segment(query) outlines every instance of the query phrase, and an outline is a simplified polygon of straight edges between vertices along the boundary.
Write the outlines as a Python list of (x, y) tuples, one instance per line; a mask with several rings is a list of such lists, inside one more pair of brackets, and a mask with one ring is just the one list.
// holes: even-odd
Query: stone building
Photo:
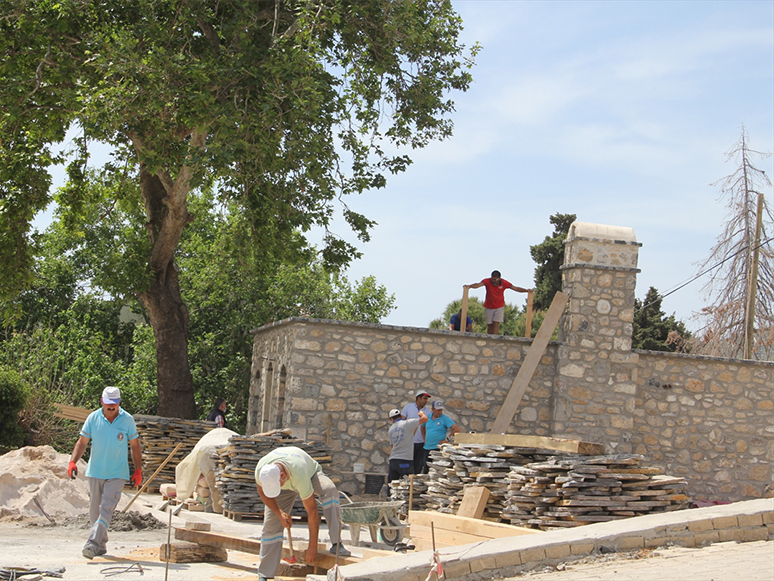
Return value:
[[(547, 347), (508, 431), (514, 433), (571, 438), (603, 443), (609, 453), (637, 453), (645, 455), (647, 464), (689, 479), (692, 494), (699, 499), (732, 501), (760, 497), (766, 484), (771, 483), (774, 454), (773, 363), (632, 350), (631, 341), (639, 245), (631, 229), (575, 222), (566, 241), (563, 290), (571, 297), (560, 325), (559, 339)], [(387, 411), (409, 402), (420, 388), (445, 401), (448, 413), (468, 432), (488, 432), (532, 343), (531, 339), (293, 317), (255, 330), (247, 433), (288, 426), (301, 438), (327, 441), (333, 450), (333, 465), (347, 490), (356, 491), (359, 476), (352, 474), (354, 464), (364, 464), (366, 472), (385, 473), (389, 452)]]

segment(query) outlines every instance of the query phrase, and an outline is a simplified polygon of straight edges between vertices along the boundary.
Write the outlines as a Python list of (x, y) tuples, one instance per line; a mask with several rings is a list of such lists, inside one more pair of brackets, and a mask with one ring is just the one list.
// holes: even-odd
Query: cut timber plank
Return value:
[(414, 530), (414, 525), (430, 527), (432, 522), (437, 534), (439, 530), (459, 532), (486, 538), (498, 538), (528, 534), (538, 534), (542, 531), (499, 523), (464, 517), (431, 511), (412, 511), (409, 517), (409, 521), (412, 527), (412, 534)]
[(90, 410), (61, 404), (54, 404), (55, 407), (59, 409), (59, 413), (53, 413), (57, 417), (83, 422), (90, 414), (94, 410)]
[(489, 489), (484, 486), (476, 486), (466, 488), (463, 495), (463, 499), (457, 512), (457, 516), (480, 519), (483, 514), (490, 495)]
[[(253, 554), (260, 554), (260, 541), (256, 539), (245, 538), (207, 531), (196, 531), (187, 529), (175, 528), (175, 539), (181, 540)], [(318, 551), (318, 558), (315, 564), (322, 568), (331, 569), (336, 563), (336, 556), (326, 551)], [(344, 557), (338, 556), (339, 566), (360, 562), (361, 559), (354, 557)], [(283, 557), (290, 557), (291, 553), (288, 548), (283, 547)], [(296, 551), (302, 550), (302, 546), (297, 546)]]
[(482, 536), (453, 531), (441, 530), (436, 527), (431, 530), (431, 527), (420, 525), (411, 525), (410, 530), (411, 543), (414, 544), (416, 551), (432, 550), (433, 546), (433, 536), (435, 540), (435, 547), (440, 548), (455, 547), (467, 544), (491, 540), (489, 537)]
[(604, 455), (604, 445), (602, 444), (566, 439), (527, 435), (507, 434), (479, 434), (459, 433), (455, 435), (455, 443), (462, 444), (501, 445), (509, 447), (515, 447), (536, 448), (588, 455)]
[(569, 297), (565, 293), (557, 292), (536, 335), (518, 372), (516, 377), (491, 429), (491, 433), (498, 434), (507, 432), (512, 420), (550, 340), (554, 330), (558, 324)]
[(185, 524), (185, 528), (190, 530), (207, 531), (211, 531), (211, 523), (191, 520), (186, 520)]
[(170, 545), (162, 544), (160, 548), (159, 557), (161, 562), (167, 562), (167, 554), (169, 551), (169, 562), (174, 563), (218, 562), (224, 562), (228, 560), (228, 555), (226, 550), (222, 548), (188, 542), (178, 542)]

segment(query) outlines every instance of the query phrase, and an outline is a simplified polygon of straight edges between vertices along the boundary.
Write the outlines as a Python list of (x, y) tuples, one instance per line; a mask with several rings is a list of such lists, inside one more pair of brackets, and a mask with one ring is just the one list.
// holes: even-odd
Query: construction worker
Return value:
[(339, 493), (335, 485), (322, 471), (321, 466), (307, 453), (298, 447), (288, 446), (275, 449), (261, 458), (255, 469), (255, 479), (258, 492), (265, 505), (264, 520), (261, 537), (259, 573), (259, 581), (275, 577), (282, 555), (283, 529), (290, 529), (292, 522), (290, 513), (297, 497), (300, 496), (307, 514), (309, 541), (305, 557), (307, 565), (316, 562), (319, 527), (319, 516), (314, 494), (320, 498), (331, 541), (330, 552), (343, 556), (352, 555), (341, 543), (340, 505)]
[(427, 422), (428, 418), (424, 411), (419, 410), (417, 418), (406, 419), (398, 409), (392, 409), (388, 414), (391, 424), (388, 433), (392, 448), (389, 458), (388, 477), (388, 483), (399, 479), (405, 475), (414, 474), (414, 436), (420, 425)]
[(490, 278), (484, 279), (480, 282), (469, 285), (463, 285), (464, 289), (479, 288), (482, 286), (486, 286), (486, 295), (484, 305), (486, 317), (487, 329), (487, 333), (495, 335), (499, 333), (499, 325), (504, 319), (504, 308), (505, 304), (504, 295), (504, 290), (511, 289), (517, 292), (527, 293), (531, 290), (512, 285), (511, 283), (501, 278), (501, 274), (498, 270), (494, 270), (491, 274)]
[[(120, 391), (117, 387), (109, 386), (104, 388), (101, 398), (101, 408), (91, 413), (85, 421), (71, 455), (67, 470), (68, 477), (73, 478), (77, 475), (77, 463), (91, 440), (91, 452), (86, 471), (89, 484), (90, 505), (89, 510), (91, 529), (87, 541), (82, 550), (83, 556), (89, 559), (106, 554), (107, 531), (127, 480), (134, 486), (140, 486), (142, 482), (142, 461), (139, 437), (133, 417), (119, 406), (121, 398)], [(134, 473), (129, 477), (128, 450), (131, 450)]]

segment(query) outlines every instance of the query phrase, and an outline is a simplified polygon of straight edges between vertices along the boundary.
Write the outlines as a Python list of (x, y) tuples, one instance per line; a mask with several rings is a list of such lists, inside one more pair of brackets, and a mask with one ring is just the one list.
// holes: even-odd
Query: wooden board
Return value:
[[(175, 528), (175, 539), (253, 554), (260, 554), (260, 540), (233, 536), (220, 533)], [(336, 556), (327, 551), (318, 549), (318, 558), (316, 563), (320, 568), (331, 569), (336, 563)], [(338, 556), (339, 566), (360, 562), (362, 560), (353, 556), (346, 557)], [(306, 543), (299, 543), (294, 547), (297, 553), (306, 549)], [(291, 553), (287, 547), (283, 547), (283, 557), (290, 557)]]
[(93, 410), (92, 410), (59, 404), (53, 404), (59, 411), (58, 413), (54, 413), (54, 416), (57, 417), (74, 420), (75, 421), (84, 422)]
[(462, 501), (458, 510), (457, 516), (480, 519), (483, 514), (490, 495), (489, 489), (484, 486), (473, 486), (465, 489)]
[(586, 455), (604, 455), (604, 445), (602, 444), (565, 439), (538, 436), (511, 434), (479, 434), (459, 433), (455, 435), (455, 443), (462, 444), (499, 445), (510, 447), (518, 447), (544, 449)]
[(506, 433), (521, 401), (542, 357), (567, 303), (569, 298), (567, 294), (561, 292), (557, 292), (533, 341), (522, 364), (490, 431), (495, 434)]
[(167, 554), (169, 550), (169, 562), (174, 563), (224, 562), (228, 560), (228, 555), (226, 549), (190, 542), (177, 542), (170, 545), (164, 544), (160, 546), (159, 559), (162, 563), (167, 561)]
[(439, 531), (459, 532), (489, 539), (540, 533), (536, 530), (504, 524), (432, 511), (412, 511), (409, 517), (409, 522), (414, 533), (414, 525), (430, 527), (432, 522), (435, 529), (437, 538)]
[(185, 528), (190, 530), (207, 531), (211, 531), (211, 523), (191, 520), (186, 520), (185, 524)]

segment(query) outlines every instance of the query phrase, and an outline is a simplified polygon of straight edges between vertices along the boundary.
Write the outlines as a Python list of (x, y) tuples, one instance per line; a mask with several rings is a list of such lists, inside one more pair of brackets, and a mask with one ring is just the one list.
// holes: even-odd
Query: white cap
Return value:
[(432, 404), (432, 409), (437, 410), (443, 410), (444, 408), (443, 401), (441, 400), (435, 400)]
[(262, 467), (259, 476), (259, 484), (260, 484), (264, 494), (269, 498), (275, 498), (280, 495), (281, 487), (280, 479), (281, 473), (279, 466), (270, 463)]
[(107, 405), (114, 404), (119, 404), (121, 397), (119, 388), (113, 386), (109, 386), (104, 388), (101, 398), (102, 398), (102, 403)]
[(401, 411), (396, 408), (389, 411), (388, 418), (392, 419), (402, 416)]

